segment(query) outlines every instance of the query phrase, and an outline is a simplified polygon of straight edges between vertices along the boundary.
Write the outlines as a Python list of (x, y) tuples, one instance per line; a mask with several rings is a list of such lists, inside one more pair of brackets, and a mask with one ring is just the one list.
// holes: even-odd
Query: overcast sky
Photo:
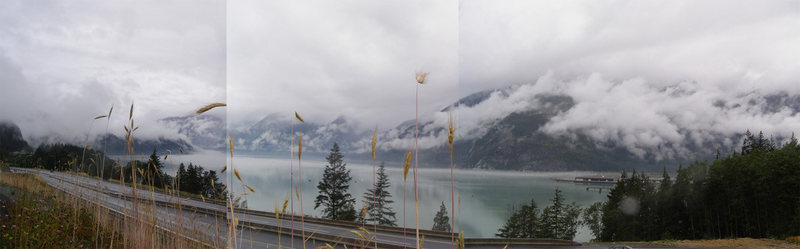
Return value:
[[(121, 134), (123, 121), (127, 116), (131, 101), (135, 101), (134, 119), (140, 125), (139, 136), (169, 135), (172, 131), (159, 128), (155, 120), (169, 116), (186, 115), (201, 106), (213, 102), (224, 102), (226, 96), (225, 73), (225, 3), (221, 1), (139, 1), (39, 1), (9, 0), (0, 2), (0, 87), (0, 120), (11, 120), (20, 126), (26, 139), (32, 136), (62, 136), (68, 139), (85, 136), (93, 117), (106, 113), (114, 105), (110, 130)], [(106, 124), (93, 126), (94, 133)]]
[[(414, 117), (415, 72), (431, 72), (427, 84), (420, 87), (420, 116), (445, 124), (446, 115), (433, 113), (469, 93), (516, 84), (529, 85), (507, 98), (497, 97), (481, 106), (458, 110), (459, 128), (477, 129), (512, 112), (536, 107), (529, 97), (544, 93), (572, 96), (577, 106), (551, 120), (542, 131), (552, 134), (582, 133), (600, 140), (624, 141), (631, 151), (687, 141), (701, 141), (713, 135), (729, 135), (751, 127), (782, 136), (798, 128), (800, 117), (786, 109), (764, 115), (761, 96), (778, 93), (800, 95), (800, 1), (497, 1), (481, 0), (459, 1), (164, 1), (8, 1), (0, 2), (0, 105), (0, 119), (15, 121), (23, 127), (25, 135), (83, 134), (94, 116), (104, 113), (112, 103), (117, 110), (127, 110), (131, 100), (136, 100), (136, 116), (145, 134), (170, 133), (154, 124), (154, 120), (168, 116), (185, 115), (208, 102), (227, 102), (229, 107), (211, 114), (224, 115), (227, 110), (229, 124), (235, 127), (277, 112), (288, 119), (297, 110), (307, 121), (323, 123), (344, 115), (367, 127), (377, 124), (384, 130)], [(121, 131), (122, 112), (117, 112), (120, 123), (111, 127)], [(679, 147), (668, 153), (681, 153)]]
[(369, 127), (377, 124), (385, 128), (414, 117), (415, 72), (431, 72), (427, 84), (420, 87), (420, 112), (427, 113), (442, 109), (458, 98), (458, 1), (450, 1), (260, 1), (249, 1), (233, 1), (228, 3), (228, 94), (230, 122), (255, 121), (271, 113), (283, 114), (288, 118), (297, 110), (308, 122), (328, 123), (341, 115), (354, 119)]
[(620, 80), (641, 77), (660, 85), (671, 85), (679, 81), (692, 80), (715, 86), (723, 85), (736, 91), (757, 89), (767, 91), (800, 89), (799, 79), (800, 27), (800, 1), (508, 1), (494, 1), (476, 0), (461, 2), (460, 27), (460, 79), (464, 89), (475, 89), (497, 87), (513, 83), (531, 83), (550, 70), (562, 75), (584, 77), (592, 73), (601, 73), (612, 79)]

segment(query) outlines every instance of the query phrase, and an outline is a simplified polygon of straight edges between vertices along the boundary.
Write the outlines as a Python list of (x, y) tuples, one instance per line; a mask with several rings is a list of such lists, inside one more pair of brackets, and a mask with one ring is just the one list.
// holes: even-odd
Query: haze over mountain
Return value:
[[(226, 140), (226, 123), (224, 119), (214, 115), (194, 115), (168, 117), (157, 121), (156, 126), (161, 127), (161, 135), (147, 136), (138, 136), (135, 132), (133, 146), (136, 154), (150, 154), (154, 148), (161, 154), (169, 150), (173, 153), (177, 153), (181, 150), (185, 153), (190, 153), (199, 150), (225, 150), (227, 145)], [(85, 133), (82, 137), (57, 134), (45, 136), (30, 136), (27, 140), (36, 147), (42, 144), (67, 143), (78, 145), (88, 144), (95, 149), (102, 150), (104, 143), (108, 154), (127, 154), (127, 144), (123, 136), (115, 133), (105, 133), (96, 129), (87, 137)], [(9, 125), (17, 126), (11, 123), (7, 124)]]
[[(465, 97), (435, 113), (421, 115), (419, 144), (421, 163), (435, 165), (446, 165), (449, 159), (446, 144), (447, 136), (448, 112), (452, 110), (456, 123), (455, 159), (460, 168), (546, 170), (597, 170), (635, 168), (655, 170), (663, 166), (676, 167), (678, 163), (709, 159), (719, 151), (727, 154), (738, 148), (742, 135), (747, 130), (762, 131), (780, 142), (787, 138), (800, 127), (791, 125), (800, 123), (800, 96), (782, 92), (766, 94), (756, 91), (733, 95), (711, 92), (693, 81), (678, 82), (664, 87), (657, 87), (642, 79), (609, 80), (596, 73), (583, 78), (564, 80), (550, 72), (531, 84), (525, 84), (478, 92)], [(340, 117), (329, 123), (312, 122), (313, 117), (304, 117), (310, 122), (305, 126), (304, 151), (325, 153), (333, 142), (338, 142), (345, 151), (363, 158), (368, 151), (371, 140), (371, 127)], [(289, 151), (289, 116), (269, 115), (253, 125), (234, 132), (239, 149), (257, 152)], [(400, 161), (404, 152), (414, 145), (414, 120), (409, 120), (394, 127), (379, 129), (379, 160)]]

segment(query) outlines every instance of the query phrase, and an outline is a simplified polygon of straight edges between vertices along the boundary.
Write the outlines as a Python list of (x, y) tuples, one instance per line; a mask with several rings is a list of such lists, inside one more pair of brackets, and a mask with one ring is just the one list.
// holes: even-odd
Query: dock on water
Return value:
[[(608, 176), (602, 175), (593, 175), (589, 176), (577, 176), (571, 179), (569, 178), (552, 178), (553, 180), (563, 182), (585, 183), (598, 184), (614, 184), (619, 181), (619, 177)], [(659, 177), (657, 178), (649, 178), (651, 183), (656, 184), (660, 184), (664, 179)]]

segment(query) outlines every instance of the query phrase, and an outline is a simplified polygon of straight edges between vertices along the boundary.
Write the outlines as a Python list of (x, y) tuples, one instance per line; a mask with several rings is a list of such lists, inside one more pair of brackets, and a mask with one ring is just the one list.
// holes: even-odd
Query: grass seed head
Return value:
[(361, 212), (362, 218), (362, 219), (366, 220), (367, 211), (367, 207), (365, 204), (362, 208)]
[(295, 111), (295, 116), (301, 123), (305, 123), (302, 117), (296, 112)]
[(231, 157), (233, 157), (234, 149), (234, 144), (231, 136), (229, 136), (229, 141), (230, 153)]
[(425, 84), (425, 81), (428, 74), (427, 72), (424, 72), (420, 73), (416, 73), (416, 80), (418, 84)]
[(237, 178), (240, 182), (244, 182), (243, 181), (237, 169), (233, 168), (234, 173)]
[(453, 122), (452, 113), (451, 111), (449, 118), (449, 128), (448, 141), (450, 149), (451, 153), (453, 148), (454, 133), (454, 129)]
[(289, 200), (289, 196), (287, 196), (284, 201), (281, 214), (285, 214), (286, 210)]
[(377, 139), (377, 124), (376, 126), (373, 135), (371, 147), (372, 149), (372, 156), (373, 162), (375, 159), (375, 154)]
[(219, 107), (223, 107), (227, 105), (223, 103), (213, 103), (208, 105), (207, 105), (200, 108), (196, 111), (196, 114), (201, 114), (206, 112), (214, 108)]
[(256, 191), (250, 186), (245, 184), (244, 186), (250, 190), (251, 192), (255, 193)]
[(411, 149), (407, 152), (406, 157), (404, 164), (404, 172), (403, 170), (404, 181), (406, 180), (408, 172), (409, 172), (410, 164), (412, 156), (413, 151)]

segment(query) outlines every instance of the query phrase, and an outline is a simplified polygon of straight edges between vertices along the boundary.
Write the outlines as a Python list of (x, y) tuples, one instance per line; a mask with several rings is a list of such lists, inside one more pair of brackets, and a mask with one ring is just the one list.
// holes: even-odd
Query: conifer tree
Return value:
[(318, 184), (319, 195), (316, 197), (314, 209), (322, 207), (322, 216), (328, 219), (354, 221), (356, 218), (356, 212), (354, 207), (355, 199), (347, 192), (350, 186), (351, 177), (350, 170), (346, 169), (346, 165), (343, 160), (343, 156), (337, 143), (334, 143), (329, 155), (326, 158), (328, 163), (325, 168), (322, 178)]
[(444, 202), (441, 203), (440, 209), (436, 214), (434, 218), (434, 223), (432, 229), (432, 230), (437, 231), (441, 231), (450, 232), (451, 228), (449, 222), (449, 218), (447, 212), (446, 205), (445, 207)]
[(579, 217), (580, 215), (581, 209), (576, 203), (566, 204), (565, 205), (563, 197), (561, 194), (561, 190), (556, 189), (554, 197), (551, 204), (543, 210), (540, 218), (541, 224), (540, 236), (544, 238), (551, 238), (567, 240), (572, 240), (577, 232), (577, 228), (580, 223)]
[[(392, 195), (387, 191), (390, 186), (389, 179), (385, 172), (385, 167), (384, 163), (381, 163), (377, 172), (377, 179), (374, 188), (368, 189), (364, 194), (364, 205), (366, 205), (367, 218), (363, 221), (369, 223), (377, 220), (378, 224), (392, 226), (396, 226), (396, 220), (395, 213), (390, 206), (393, 202), (391, 199)], [(370, 202), (374, 199), (375, 201), (374, 206)]]

